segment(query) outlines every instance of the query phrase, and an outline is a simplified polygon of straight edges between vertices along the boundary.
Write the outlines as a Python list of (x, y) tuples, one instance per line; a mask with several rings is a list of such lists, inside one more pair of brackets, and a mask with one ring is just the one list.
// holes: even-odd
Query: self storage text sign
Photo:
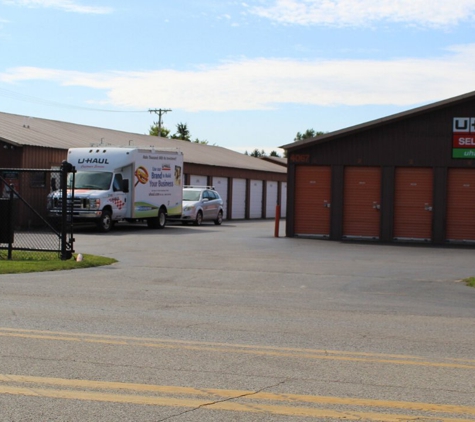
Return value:
[(471, 159), (475, 158), (475, 117), (459, 117), (453, 119), (453, 128), (452, 151), (452, 158), (460, 158)]

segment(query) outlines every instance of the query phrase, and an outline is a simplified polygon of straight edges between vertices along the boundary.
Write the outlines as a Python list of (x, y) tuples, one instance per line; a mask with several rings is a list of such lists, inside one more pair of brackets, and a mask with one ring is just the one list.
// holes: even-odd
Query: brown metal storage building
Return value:
[(447, 242), (475, 242), (475, 91), (467, 94), (363, 124), (283, 146), (288, 151), (288, 182), (286, 236), (312, 236), (337, 240), (353, 238), (370, 239), (386, 242), (399, 241), (418, 241), (439, 244)]

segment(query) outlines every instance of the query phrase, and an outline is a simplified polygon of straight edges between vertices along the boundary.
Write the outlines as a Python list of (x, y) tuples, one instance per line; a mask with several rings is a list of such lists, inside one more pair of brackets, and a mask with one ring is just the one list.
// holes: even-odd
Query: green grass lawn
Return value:
[(118, 261), (114, 259), (100, 256), (84, 254), (82, 261), (76, 261), (77, 254), (74, 254), (72, 259), (68, 260), (61, 260), (57, 253), (45, 252), (35, 252), (34, 254), (18, 251), (14, 251), (11, 261), (7, 259), (7, 254), (2, 251), (0, 253), (0, 274), (29, 273), (36, 272), (53, 271), (68, 270), (109, 265)]

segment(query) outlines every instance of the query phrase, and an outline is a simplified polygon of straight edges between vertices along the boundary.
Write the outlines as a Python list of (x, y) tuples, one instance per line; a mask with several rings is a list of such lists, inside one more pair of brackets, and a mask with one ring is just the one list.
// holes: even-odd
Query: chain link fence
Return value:
[(67, 176), (73, 167), (64, 162), (60, 169), (0, 169), (0, 259), (47, 260), (59, 257), (64, 260), (72, 258), (74, 240), (73, 236), (72, 209), (68, 201), (64, 201), (63, 213), (58, 218), (52, 219), (48, 216), (48, 195), (53, 191), (62, 190), (62, 198), (68, 198), (67, 183)]

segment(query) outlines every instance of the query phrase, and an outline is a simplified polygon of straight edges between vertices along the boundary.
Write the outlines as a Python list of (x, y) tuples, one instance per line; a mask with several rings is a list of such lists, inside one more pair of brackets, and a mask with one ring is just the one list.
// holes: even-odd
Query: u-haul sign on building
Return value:
[(475, 158), (475, 117), (458, 117), (453, 119), (453, 129), (452, 152), (452, 158), (458, 158), (471, 159)]

